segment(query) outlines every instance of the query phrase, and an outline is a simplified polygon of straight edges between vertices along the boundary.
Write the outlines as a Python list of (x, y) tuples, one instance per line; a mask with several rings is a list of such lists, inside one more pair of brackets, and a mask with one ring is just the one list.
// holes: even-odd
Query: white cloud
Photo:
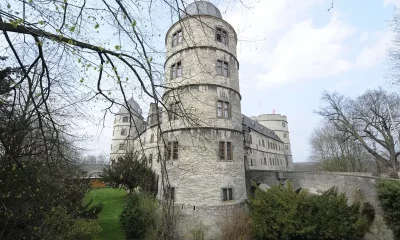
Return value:
[(358, 68), (364, 69), (375, 65), (383, 61), (385, 58), (387, 51), (388, 45), (390, 44), (390, 40), (392, 36), (392, 32), (389, 30), (384, 31), (386, 32), (381, 32), (379, 37), (377, 38), (375, 43), (371, 46), (365, 46), (361, 51), (357, 57), (356, 60), (356, 64)]
[(284, 82), (298, 80), (306, 80), (334, 75), (352, 68), (352, 62), (346, 59), (347, 49), (350, 47), (345, 44), (345, 40), (355, 33), (355, 29), (340, 20), (338, 15), (333, 14), (331, 19), (327, 25), (321, 28), (314, 27), (311, 21), (307, 20), (295, 25), (291, 28), (279, 38), (279, 43), (269, 56), (270, 60), (266, 66), (266, 72), (258, 75), (259, 85), (269, 85), (275, 82)]
[[(387, 43), (390, 37), (389, 32), (361, 32), (344, 20), (344, 16), (335, 9), (326, 13), (330, 18), (328, 22), (322, 25), (320, 20), (313, 22), (312, 13), (313, 8), (321, 3), (329, 6), (328, 1), (312, 0), (297, 1), (293, 0), (269, 0), (260, 2), (258, 7), (246, 13), (229, 16), (226, 20), (238, 29), (239, 40), (243, 40), (242, 35), (247, 40), (267, 39), (263, 41), (239, 41), (238, 48), (239, 61), (244, 65), (256, 71), (251, 71), (252, 79), (256, 78), (258, 86), (268, 86), (272, 84), (282, 84), (293, 81), (313, 80), (336, 75), (355, 69), (362, 69), (373, 66), (383, 61), (385, 56)], [(357, 49), (361, 52), (356, 53)]]
[(400, 0), (384, 0), (384, 6), (393, 5), (399, 6), (400, 4)]

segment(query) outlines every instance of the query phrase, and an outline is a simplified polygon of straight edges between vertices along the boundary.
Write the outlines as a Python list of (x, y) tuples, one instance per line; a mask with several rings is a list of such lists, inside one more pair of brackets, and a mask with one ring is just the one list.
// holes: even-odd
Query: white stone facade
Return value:
[[(136, 115), (127, 123), (122, 121), (122, 117), (126, 116), (126, 111), (115, 116), (114, 131), (110, 158), (115, 158), (124, 152), (132, 150), (139, 151), (149, 159), (149, 165), (161, 179), (161, 162), (165, 161), (170, 186), (174, 188), (174, 203), (183, 213), (194, 221), (203, 223), (215, 233), (218, 229), (215, 222), (218, 216), (233, 207), (241, 205), (247, 197), (245, 179), (246, 168), (264, 170), (285, 170), (292, 169), (291, 152), (289, 161), (290, 143), (287, 130), (287, 141), (283, 140), (281, 132), (274, 132), (264, 125), (264, 121), (259, 123), (243, 115), (241, 109), (241, 98), (239, 86), (239, 63), (236, 56), (237, 37), (235, 31), (231, 25), (222, 19), (218, 9), (209, 2), (198, 1), (187, 6), (188, 15), (170, 27), (166, 35), (165, 88), (163, 95), (163, 106), (159, 106), (159, 117), (161, 123), (157, 124), (157, 116), (154, 103), (151, 107), (146, 123), (137, 104), (131, 98), (130, 103)], [(131, 121), (135, 122), (136, 127), (132, 128), (129, 135), (120, 136), (122, 128), (128, 128)], [(214, 211), (213, 218), (205, 219), (207, 212)], [(160, 179), (158, 198), (163, 194)], [(119, 151), (119, 146), (124, 143), (128, 147)], [(169, 145), (170, 154), (165, 150)], [(289, 151), (284, 150), (287, 144)], [(201, 8), (192, 8), (196, 5)]]

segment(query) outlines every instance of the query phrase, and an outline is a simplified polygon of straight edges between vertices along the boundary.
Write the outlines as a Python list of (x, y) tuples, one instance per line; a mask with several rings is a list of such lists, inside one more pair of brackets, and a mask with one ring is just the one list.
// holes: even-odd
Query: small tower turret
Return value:
[(124, 154), (132, 145), (134, 139), (138, 136), (140, 132), (144, 130), (145, 124), (142, 114), (142, 111), (138, 103), (131, 97), (128, 101), (129, 110), (126, 106), (122, 106), (119, 110), (115, 115), (114, 120), (112, 141), (110, 155), (110, 159), (116, 159), (117, 155)]

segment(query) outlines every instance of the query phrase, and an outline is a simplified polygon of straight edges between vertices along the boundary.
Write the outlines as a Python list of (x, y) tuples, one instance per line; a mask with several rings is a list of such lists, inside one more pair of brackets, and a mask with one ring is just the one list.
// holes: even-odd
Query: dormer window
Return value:
[(182, 30), (179, 30), (173, 34), (172, 41), (172, 46), (175, 46), (182, 42)]
[(177, 77), (180, 77), (182, 74), (182, 68), (181, 61), (180, 61), (176, 63), (171, 66), (171, 78), (173, 79)]
[(228, 41), (227, 40), (227, 31), (221, 28), (216, 28), (216, 41), (223, 43), (223, 44), (227, 45)]

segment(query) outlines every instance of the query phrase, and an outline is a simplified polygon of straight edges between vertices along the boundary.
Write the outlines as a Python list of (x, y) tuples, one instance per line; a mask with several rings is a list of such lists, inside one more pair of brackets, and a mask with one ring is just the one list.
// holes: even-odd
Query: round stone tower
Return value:
[(292, 169), (293, 163), (289, 133), (288, 126), (287, 116), (279, 114), (263, 114), (256, 117), (252, 117), (252, 119), (257, 121), (261, 124), (270, 129), (273, 130), (284, 143), (284, 153), (286, 157), (289, 169), (293, 170)]
[(110, 155), (110, 159), (115, 159), (118, 155), (123, 154), (128, 150), (132, 149), (133, 139), (135, 139), (143, 129), (144, 125), (144, 122), (141, 109), (137, 102), (132, 98), (127, 101), (130, 108), (130, 113), (125, 106), (121, 107), (114, 117), (113, 133), (112, 137), (112, 141)]
[(163, 100), (167, 108), (163, 115), (162, 128), (164, 137), (168, 141), (166, 153), (168, 173), (170, 184), (174, 189), (174, 202), (181, 207), (181, 211), (190, 211), (191, 215), (195, 214), (207, 216), (201, 222), (214, 228), (216, 218), (222, 216), (214, 209), (236, 206), (246, 200), (243, 140), (242, 133), (241, 97), (239, 87), (239, 78), (238, 74), (239, 64), (236, 55), (237, 36), (232, 26), (222, 19), (221, 13), (213, 4), (203, 1), (197, 1), (188, 5), (180, 20), (171, 26), (166, 35), (165, 41), (167, 52), (165, 64), (165, 82), (166, 90), (163, 96)]

